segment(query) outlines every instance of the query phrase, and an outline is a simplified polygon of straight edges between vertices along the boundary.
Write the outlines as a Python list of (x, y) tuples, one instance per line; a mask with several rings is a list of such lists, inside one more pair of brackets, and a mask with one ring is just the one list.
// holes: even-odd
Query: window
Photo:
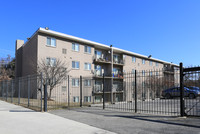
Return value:
[(97, 50), (95, 50), (95, 55), (97, 59), (102, 58), (102, 52)]
[(118, 81), (114, 81), (113, 84), (113, 90), (116, 91), (122, 91), (123, 89), (122, 83)]
[(142, 64), (145, 64), (145, 59), (142, 59)]
[(67, 87), (66, 86), (62, 86), (62, 92), (63, 92), (67, 91)]
[(132, 62), (136, 62), (136, 58), (134, 57), (132, 57)]
[(46, 59), (46, 65), (49, 66), (55, 66), (56, 64), (56, 58), (52, 58), (48, 57)]
[(152, 66), (152, 61), (149, 61), (149, 65)]
[(67, 49), (64, 49), (63, 47), (62, 52), (63, 54), (67, 54)]
[(145, 70), (142, 70), (142, 76), (145, 76)]
[(114, 63), (120, 63), (120, 56), (118, 55), (113, 55), (113, 59)]
[(79, 51), (79, 44), (75, 43), (72, 43), (72, 50), (75, 51)]
[(102, 76), (102, 67), (99, 65), (95, 65), (95, 74), (98, 76)]
[(135, 69), (132, 69), (132, 73), (135, 73)]
[(73, 98), (73, 102), (79, 102), (79, 96), (74, 96)]
[(91, 54), (91, 47), (87, 46), (84, 47), (84, 52), (87, 53)]
[(91, 80), (84, 80), (84, 86), (91, 86)]
[(87, 70), (91, 70), (91, 64), (89, 63), (85, 63), (84, 65), (84, 69)]
[(95, 81), (94, 90), (96, 92), (102, 92), (103, 88), (102, 81)]
[(142, 88), (145, 88), (145, 82), (142, 82)]
[(120, 73), (121, 72), (119, 68), (113, 68), (113, 77), (118, 77), (118, 76)]
[(159, 66), (158, 62), (156, 62), (156, 66)]
[(160, 73), (156, 72), (156, 76), (160, 75), (158, 74)]
[(153, 74), (152, 70), (151, 72), (150, 70), (150, 76), (154, 75)]
[(72, 79), (72, 86), (74, 87), (78, 87), (79, 85), (79, 79)]
[(56, 46), (56, 39), (54, 38), (47, 37), (47, 46), (57, 47)]
[(81, 64), (77, 61), (72, 61), (72, 68), (75, 69), (79, 69), (80, 68), (79, 64)]
[(91, 96), (84, 96), (84, 102), (91, 102)]

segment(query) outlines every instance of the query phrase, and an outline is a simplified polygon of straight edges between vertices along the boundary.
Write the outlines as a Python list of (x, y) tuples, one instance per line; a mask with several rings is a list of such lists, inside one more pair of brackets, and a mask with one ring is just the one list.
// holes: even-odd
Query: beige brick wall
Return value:
[[(84, 63), (91, 63), (91, 69), (94, 70), (94, 65), (92, 64), (93, 60), (94, 50), (93, 46), (91, 49), (91, 54), (85, 53), (84, 50), (84, 45), (82, 44), (78, 44), (80, 45), (80, 49), (79, 52), (73, 51), (72, 48), (72, 42), (65, 40), (56, 38), (56, 47), (50, 47), (46, 45), (46, 41), (49, 36), (43, 35), (39, 35), (38, 38), (38, 45), (39, 43), (38, 50), (38, 60), (45, 59), (47, 58), (45, 57), (50, 57), (59, 59), (67, 63), (69, 69), (71, 70), (69, 74), (73, 76), (74, 77), (80, 77), (80, 75), (85, 76), (92, 76), (92, 75), (91, 71), (87, 70), (84, 69)], [(72, 69), (72, 61), (79, 61), (80, 63), (80, 69)], [(63, 48), (67, 49), (67, 54), (63, 54), (62, 51)]]
[(137, 71), (148, 70), (146, 71), (153, 70), (158, 70), (163, 68), (163, 64), (162, 63), (158, 63), (158, 66), (156, 66), (156, 62), (154, 61), (152, 61), (152, 65), (151, 66), (149, 65), (150, 59), (149, 60), (147, 59), (145, 60), (145, 64), (142, 63), (142, 58), (136, 57), (135, 56), (136, 60), (135, 62), (132, 61), (132, 57), (134, 56), (124, 55), (125, 57), (125, 64), (123, 68), (125, 71), (126, 72), (132, 72), (132, 69), (139, 70)]
[(22, 76), (33, 75), (33, 74), (37, 74), (37, 42), (38, 36), (36, 33), (29, 41), (24, 47), (23, 45), (23, 50), (22, 63), (23, 61), (22, 66)]

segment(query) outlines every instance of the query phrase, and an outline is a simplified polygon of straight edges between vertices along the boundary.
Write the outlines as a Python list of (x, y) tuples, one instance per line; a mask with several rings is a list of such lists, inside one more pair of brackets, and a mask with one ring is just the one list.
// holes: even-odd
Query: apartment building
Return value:
[(65, 34), (50, 30), (47, 28), (40, 28), (25, 42), (22, 40), (16, 40), (16, 77), (21, 77), (38, 73), (37, 72), (37, 63), (44, 59), (47, 61), (47, 64), (52, 64), (58, 59), (66, 62), (70, 70), (69, 75), (73, 78), (71, 87), (77, 88), (77, 93), (70, 99), (75, 102), (80, 100), (76, 97), (79, 93), (79, 88), (78, 79), (74, 79), (80, 77), (80, 75), (84, 77), (91, 77), (96, 82), (92, 86), (90, 80), (85, 80), (86, 85), (91, 87), (91, 92), (85, 96), (91, 97), (87, 100), (91, 101), (92, 99), (96, 102), (100, 102), (102, 99), (102, 77), (104, 73), (106, 79), (105, 83), (106, 87), (105, 89), (106, 95), (107, 100), (112, 100), (119, 101), (119, 98), (123, 98), (123, 85), (124, 79), (123, 74), (127, 72), (133, 72), (136, 70), (144, 71), (147, 70), (157, 70), (165, 68), (172, 71), (165, 73), (170, 73), (174, 71), (174, 67), (179, 67), (175, 64), (174, 64), (147, 56), (116, 48), (111, 45), (106, 45), (73, 36)]

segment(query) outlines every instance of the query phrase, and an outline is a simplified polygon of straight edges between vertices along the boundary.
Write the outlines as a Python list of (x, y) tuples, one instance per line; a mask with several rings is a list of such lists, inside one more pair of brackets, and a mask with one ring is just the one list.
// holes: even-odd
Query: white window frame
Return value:
[[(47, 37), (46, 40), (46, 45), (52, 47), (56, 47), (56, 39), (51, 37)], [(50, 39), (50, 44), (48, 44), (48, 39)], [(53, 39), (55, 42), (55, 44), (53, 44)]]
[(79, 85), (79, 79), (72, 79), (72, 87), (79, 87), (80, 83)]
[[(79, 97), (80, 96), (73, 96), (73, 102), (75, 102), (75, 103), (79, 102)], [(76, 101), (77, 99), (78, 101)]]
[(136, 57), (132, 56), (132, 62), (136, 63), (134, 62), (136, 62)]
[(159, 65), (159, 63), (157, 61), (156, 64), (157, 68)]
[(137, 69), (132, 69), (132, 73), (135, 73), (135, 70)]
[[(99, 50), (95, 50), (95, 55), (96, 59), (102, 58), (102, 51)], [(99, 51), (100, 55), (98, 53)]]
[(91, 70), (91, 63), (84, 63), (84, 69), (87, 70)]
[(142, 64), (145, 64), (145, 59), (142, 59)]
[(84, 102), (91, 102), (91, 96), (84, 96)]
[(149, 65), (152, 66), (153, 64), (153, 62), (151, 61), (149, 61)]
[[(72, 69), (80, 69), (80, 62), (78, 61), (72, 61)], [(76, 62), (77, 64), (78, 62), (78, 68), (77, 66)], [(73, 68), (73, 64), (74, 62), (74, 66)]]
[[(84, 47), (84, 52), (88, 54), (92, 54), (91, 53), (91, 47), (86, 45)], [(89, 49), (90, 51), (88, 51)]]
[(113, 62), (116, 63), (120, 63), (121, 58), (119, 54), (113, 54)]
[(85, 79), (84, 82), (84, 86), (87, 87), (91, 87), (91, 80), (89, 79)]
[(145, 76), (145, 70), (142, 70), (142, 76)]
[(52, 66), (52, 67), (56, 65), (56, 58), (46, 57), (46, 65), (48, 66)]
[(95, 65), (95, 73), (97, 76), (101, 76), (102, 74), (102, 66), (100, 65)]
[[(80, 45), (77, 43), (72, 43), (72, 51), (79, 52), (80, 50)], [(76, 48), (77, 48), (79, 49), (77, 50)], [(79, 46), (77, 47), (75, 46)]]

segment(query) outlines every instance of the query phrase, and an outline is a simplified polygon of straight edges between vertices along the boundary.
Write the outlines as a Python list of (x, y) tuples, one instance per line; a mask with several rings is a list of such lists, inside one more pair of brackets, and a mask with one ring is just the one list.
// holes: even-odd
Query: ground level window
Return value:
[(102, 97), (100, 96), (95, 96), (95, 102), (98, 102), (96, 103), (101, 102)]
[(84, 96), (84, 102), (91, 102), (91, 96)]
[(73, 102), (79, 102), (79, 96), (74, 96), (73, 98)]

